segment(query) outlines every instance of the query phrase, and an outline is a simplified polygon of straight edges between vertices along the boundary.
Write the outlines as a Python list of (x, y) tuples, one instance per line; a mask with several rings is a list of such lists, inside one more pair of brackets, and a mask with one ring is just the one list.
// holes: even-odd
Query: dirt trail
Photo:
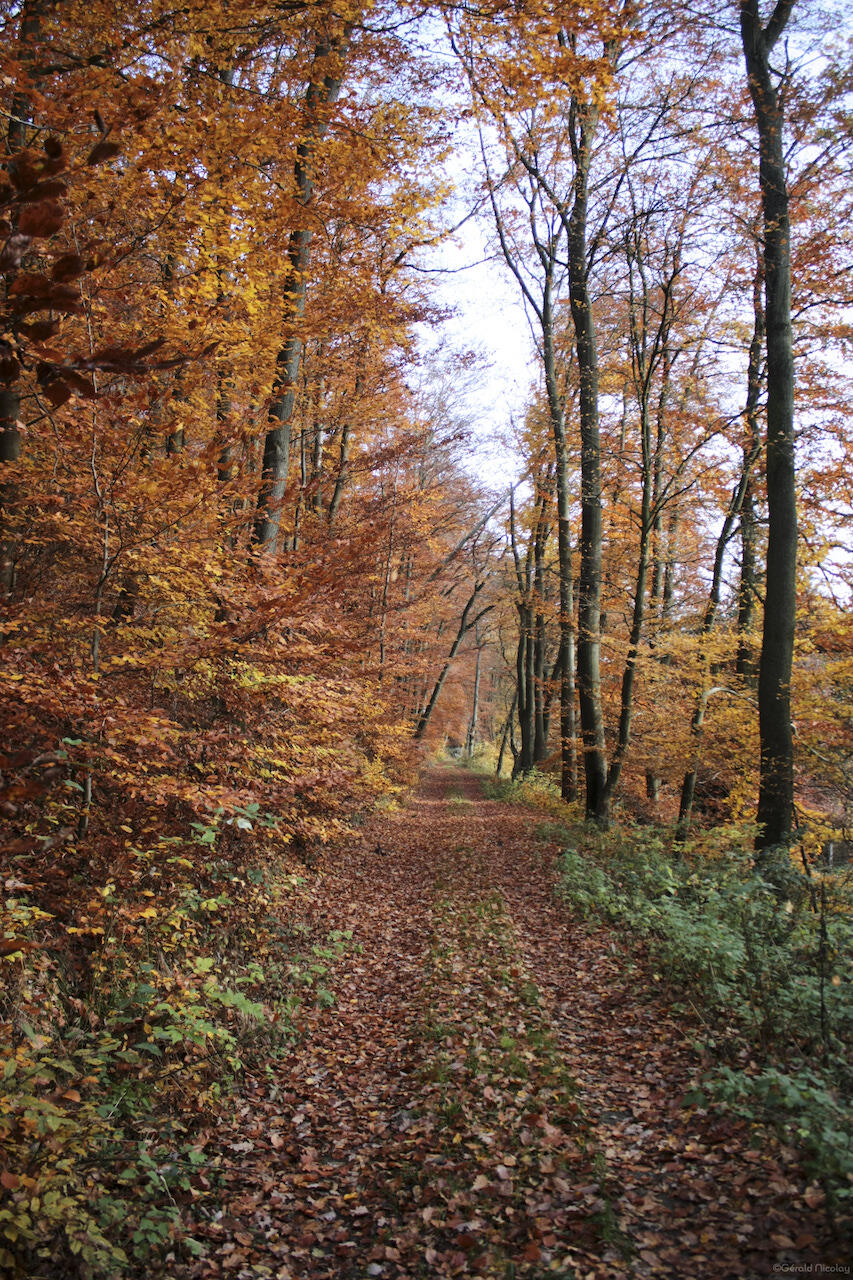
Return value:
[(329, 978), (336, 1004), (309, 1012), (299, 1043), (264, 1079), (250, 1083), (238, 1112), (217, 1136), (225, 1158), (221, 1216), (192, 1226), (207, 1251), (191, 1275), (316, 1280), (326, 1277), (582, 1277), (597, 1280), (626, 1276), (741, 1280), (838, 1264), (821, 1222), (802, 1199), (805, 1186), (787, 1152), (750, 1149), (746, 1128), (678, 1105), (700, 1065), (689, 1041), (694, 1030), (672, 1014), (641, 970), (632, 974), (618, 936), (572, 920), (553, 896), (555, 847), (535, 834), (542, 815), (483, 799), (478, 779), (459, 769), (435, 768), (401, 812), (376, 818), (319, 876), (312, 907), (319, 932), (353, 930), (353, 944)]

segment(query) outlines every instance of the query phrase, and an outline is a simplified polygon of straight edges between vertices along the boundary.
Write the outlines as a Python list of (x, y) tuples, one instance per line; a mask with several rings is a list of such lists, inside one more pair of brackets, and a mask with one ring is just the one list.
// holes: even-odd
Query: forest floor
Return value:
[(574, 918), (555, 896), (557, 846), (538, 835), (542, 814), (484, 798), (477, 777), (450, 766), (432, 768), (401, 811), (378, 815), (324, 865), (312, 889), (311, 913), (318, 935), (352, 929), (352, 944), (327, 977), (336, 1003), (308, 1010), (293, 1049), (263, 1077), (248, 1080), (232, 1112), (205, 1141), (221, 1154), (221, 1183), (212, 1192), (222, 1211), (184, 1223), (206, 1252), (180, 1275), (320, 1280), (324, 1277), (556, 1277), (598, 1280), (628, 1276), (748, 1280), (771, 1274), (850, 1274), (791, 1152), (762, 1134), (760, 1149), (751, 1144), (749, 1127), (729, 1115), (683, 1106), (684, 1095), (706, 1064), (694, 1046), (702, 1027), (679, 1011), (637, 949), (622, 936)]

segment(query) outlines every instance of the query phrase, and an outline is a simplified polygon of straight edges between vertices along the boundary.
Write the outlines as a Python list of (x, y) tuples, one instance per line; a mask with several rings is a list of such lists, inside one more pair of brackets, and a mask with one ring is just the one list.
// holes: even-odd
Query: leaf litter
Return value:
[(683, 1099), (705, 1066), (693, 1044), (697, 1032), (618, 934), (574, 919), (554, 896), (556, 845), (531, 835), (536, 814), (482, 798), (480, 782), (466, 771), (443, 766), (429, 770), (404, 809), (377, 816), (320, 868), (307, 909), (319, 936), (352, 929), (353, 944), (327, 977), (336, 1003), (304, 1010), (298, 1039), (287, 1055), (247, 1081), (235, 1112), (205, 1137), (208, 1156), (219, 1152), (218, 1180), (184, 1216), (185, 1230), (202, 1244), (202, 1256), (190, 1265), (171, 1263), (174, 1277), (297, 1280), (367, 1277), (562, 1277), (566, 1280), (608, 1280), (626, 1276), (747, 1280), (784, 1271), (846, 1270), (816, 1198), (791, 1151), (732, 1117), (683, 1105)]

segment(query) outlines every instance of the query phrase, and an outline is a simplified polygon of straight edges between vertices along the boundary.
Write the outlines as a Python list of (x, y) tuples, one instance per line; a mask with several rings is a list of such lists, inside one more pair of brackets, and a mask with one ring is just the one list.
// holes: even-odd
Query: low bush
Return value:
[(757, 872), (752, 854), (734, 844), (724, 853), (706, 854), (697, 843), (685, 859), (663, 831), (624, 827), (605, 834), (568, 822), (541, 833), (563, 845), (558, 893), (581, 915), (606, 919), (643, 939), (659, 978), (693, 994), (718, 1055), (731, 1048), (735, 1062), (750, 1061), (746, 1070), (730, 1065), (708, 1076), (705, 1087), (715, 1097), (777, 1127), (803, 1151), (806, 1168), (823, 1183), (831, 1211), (840, 1212), (853, 1196), (853, 1125), (849, 1105), (853, 1082), (849, 1051), (853, 1030), (853, 983), (850, 971), (853, 937), (851, 878), (799, 871), (790, 860), (772, 868), (772, 878)]
[(120, 888), (111, 881), (82, 889), (78, 912), (63, 921), (34, 906), (24, 881), (0, 905), (0, 1013), (6, 1035), (0, 1058), (0, 1272), (33, 1279), (69, 1273), (97, 1280), (133, 1274), (161, 1274), (169, 1259), (188, 1258), (201, 1247), (181, 1230), (181, 1206), (209, 1198), (216, 1181), (219, 1156), (203, 1136), (246, 1070), (263, 1070), (295, 1037), (300, 1006), (334, 1001), (324, 981), (337, 956), (349, 946), (349, 934), (313, 937), (300, 917), (303, 877), (268, 848), (230, 846), (225, 857), (220, 824), (197, 824), (191, 838), (161, 837), (146, 847), (131, 846)]

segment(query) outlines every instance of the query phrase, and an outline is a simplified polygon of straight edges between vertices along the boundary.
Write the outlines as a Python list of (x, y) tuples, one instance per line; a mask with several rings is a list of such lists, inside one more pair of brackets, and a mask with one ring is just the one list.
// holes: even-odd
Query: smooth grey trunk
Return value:
[(760, 771), (756, 846), (762, 866), (761, 852), (777, 846), (789, 846), (793, 837), (794, 795), (793, 744), (790, 691), (796, 615), (797, 519), (794, 437), (794, 368), (791, 311), (790, 232), (783, 135), (784, 117), (782, 98), (774, 84), (769, 57), (788, 22), (796, 0), (778, 0), (766, 26), (762, 26), (758, 0), (740, 0), (742, 42), (759, 139), (759, 176), (763, 217), (767, 375), (766, 483), (769, 521), (765, 587), (765, 606), (758, 684)]
[(384, 677), (387, 654), (386, 649), (387, 640), (386, 635), (390, 593), (393, 571), (398, 497), (397, 476), (395, 472), (385, 561), (383, 573), (383, 586), (380, 607), (379, 652), (379, 672), (378, 677), (380, 684)]
[[(664, 622), (664, 591), (669, 553), (664, 516), (663, 471), (667, 433), (666, 427), (667, 413), (670, 397), (673, 360), (667, 337), (664, 343), (661, 365), (661, 385), (657, 400), (652, 502), (653, 507), (652, 534), (652, 560), (650, 590), (650, 612), (660, 628)], [(659, 801), (661, 786), (661, 776), (651, 767), (646, 772), (645, 782), (647, 798), (655, 805)], [(657, 636), (652, 628), (648, 643), (652, 651), (656, 648)]]
[[(336, 476), (326, 515), (327, 523), (330, 528), (334, 525), (340, 506), (345, 488), (349, 480), (349, 461), (351, 446), (352, 427), (350, 420), (344, 420), (341, 425), (338, 446), (338, 456)], [(352, 400), (353, 405), (359, 401), (364, 384), (364, 365), (366, 360), (368, 344), (366, 339), (359, 345), (356, 356), (356, 370), (353, 387)]]
[(604, 827), (609, 823), (609, 800), (601, 692), (600, 658), (601, 644), (602, 530), (601, 461), (598, 403), (598, 362), (595, 329), (588, 279), (587, 222), (592, 145), (599, 119), (598, 107), (573, 101), (570, 120), (575, 171), (573, 200), (568, 227), (569, 251), (570, 301), (578, 366), (581, 449), (581, 506), (580, 567), (578, 588), (577, 683), (585, 773), (585, 806), (587, 818)]
[[(552, 370), (550, 398), (555, 396), (560, 412), (551, 414), (555, 450), (560, 621), (559, 626), (561, 660), (560, 669), (560, 726), (561, 798), (571, 804), (577, 799), (578, 781), (575, 711), (575, 653), (574, 578), (570, 513), (570, 475), (564, 407), (557, 395), (556, 381)], [(546, 386), (549, 380), (546, 372)]]
[[(541, 352), (550, 425), (554, 442), (557, 496), (558, 564), (559, 583), (561, 671), (561, 796), (569, 802), (577, 795), (577, 773), (574, 723), (575, 681), (575, 627), (569, 483), (569, 466), (565, 417), (565, 397), (559, 385), (553, 294), (555, 271), (560, 270), (560, 253), (557, 238), (551, 233), (541, 237), (536, 228), (535, 197), (529, 203), (534, 247), (543, 272), (540, 298), (536, 296), (519, 265), (506, 233), (491, 183), (489, 194), (502, 254), (538, 321), (541, 335)], [(570, 237), (569, 221), (564, 215), (564, 208), (533, 157), (516, 148), (516, 156), (529, 176), (535, 189), (545, 193), (558, 209), (562, 231)]]
[[(645, 613), (652, 524), (651, 488), (652, 484), (651, 469), (644, 465), (640, 541), (628, 650), (621, 683), (620, 712), (616, 744), (607, 773), (605, 789), (601, 807), (603, 814), (596, 819), (602, 824), (606, 822), (612, 797), (617, 787), (630, 743), (633, 712), (633, 699)], [(644, 442), (647, 437), (647, 425), (643, 425)]]
[[(655, 284), (650, 281), (643, 218), (634, 201), (634, 191), (629, 179), (633, 215), (631, 228), (623, 236), (628, 272), (632, 380), (639, 414), (642, 469), (639, 546), (628, 648), (621, 684), (620, 711), (616, 743), (607, 772), (606, 803), (608, 810), (620, 779), (631, 740), (635, 688), (646, 614), (648, 589), (656, 526), (660, 529), (664, 498), (662, 490), (663, 455), (666, 436), (664, 412), (672, 363), (668, 347), (673, 320), (675, 292), (681, 271), (682, 236), (666, 246), (664, 262)], [(662, 379), (653, 431), (652, 408), (654, 382), (660, 367)], [(651, 590), (662, 589), (662, 572), (658, 568)], [(657, 306), (653, 300), (653, 293), (660, 294)]]
[(533, 679), (534, 701), (534, 763), (538, 764), (545, 760), (547, 753), (547, 738), (545, 730), (545, 661), (547, 641), (547, 631), (545, 613), (545, 572), (544, 559), (550, 528), (543, 518), (545, 501), (537, 524), (534, 545), (534, 588), (535, 614), (533, 628)]
[(519, 617), (519, 634), (516, 658), (516, 678), (519, 726), (521, 741), (519, 751), (514, 760), (513, 777), (529, 773), (533, 767), (534, 724), (533, 673), (531, 631), (531, 612), (528, 606), (517, 601)]
[(333, 491), (331, 496), (327, 513), (327, 521), (330, 527), (334, 524), (340, 505), (348, 478), (348, 466), (351, 443), (351, 428), (349, 423), (345, 422), (341, 427), (339, 444), (338, 467)]

